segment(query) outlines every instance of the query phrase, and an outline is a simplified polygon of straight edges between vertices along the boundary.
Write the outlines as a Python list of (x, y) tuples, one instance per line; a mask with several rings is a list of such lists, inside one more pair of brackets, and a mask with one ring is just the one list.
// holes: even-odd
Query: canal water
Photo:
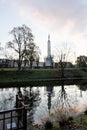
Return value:
[(28, 120), (31, 122), (39, 122), (43, 118), (48, 115), (54, 110), (57, 108), (67, 107), (75, 109), (73, 114), (78, 114), (86, 110), (87, 108), (87, 92), (86, 87), (78, 85), (57, 85), (51, 86), (50, 84), (47, 86), (30, 86), (24, 87), (8, 88), (4, 88), (0, 89), (0, 111), (7, 110), (14, 108), (16, 103), (16, 93), (17, 95), (19, 91), (21, 91), (25, 104), (29, 105), (28, 106), (27, 108), (28, 112), (27, 111)]

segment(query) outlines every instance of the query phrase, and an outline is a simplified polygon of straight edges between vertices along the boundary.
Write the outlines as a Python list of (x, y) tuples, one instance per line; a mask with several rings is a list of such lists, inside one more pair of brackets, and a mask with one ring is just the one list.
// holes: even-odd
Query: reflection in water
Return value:
[(80, 85), (76, 85), (78, 86), (80, 90), (86, 91), (87, 89), (87, 84), (78, 84)]
[(78, 87), (80, 90), (80, 95), (82, 98), (82, 95), (83, 97), (82, 92), (87, 90), (87, 84), (79, 84)]
[(80, 90), (80, 95), (82, 98), (82, 90)]
[(18, 89), (17, 96), (18, 94), (20, 98), (23, 98), (21, 88), (20, 87), (16, 88)]
[(39, 89), (37, 88), (35, 89), (34, 87), (31, 86), (29, 87), (20, 88), (20, 87), (17, 88), (18, 92), (17, 90), (17, 95), (19, 95), (23, 100), (25, 105), (26, 103), (27, 107), (27, 114), (28, 116), (27, 115), (28, 121), (28, 123), (30, 123), (34, 122), (34, 115), (36, 108), (39, 104), (40, 103), (40, 99), (39, 94), (40, 96), (39, 91)]
[(48, 108), (49, 113), (50, 115), (51, 105), (51, 101), (53, 90), (53, 86), (48, 86), (47, 85), (46, 90), (48, 94), (47, 97), (48, 95), (48, 104), (47, 102)]
[[(64, 86), (64, 81), (62, 83), (60, 88), (61, 88), (60, 91), (58, 92), (58, 95), (57, 95), (57, 102), (56, 103), (58, 103), (56, 104), (57, 106), (61, 106), (61, 108), (64, 108), (64, 107), (70, 107), (72, 104), (74, 105), (76, 103), (74, 97), (73, 98), (71, 97), (70, 93), (67, 93), (67, 88), (65, 88), (65, 86)], [(73, 103), (74, 103), (74, 104)]]
[(22, 94), (24, 101), (24, 103), (28, 105), (27, 109), (28, 115), (28, 122), (29, 124), (29, 120), (31, 124), (34, 120), (34, 115), (36, 108), (39, 104), (40, 103), (40, 99), (39, 94), (40, 96), (38, 88), (34, 89), (31, 85), (31, 87), (25, 88), (23, 88), (23, 93)]
[(15, 105), (15, 99), (16, 91), (12, 91), (16, 89), (12, 88), (6, 89), (7, 88), (3, 89), (0, 89), (0, 110), (5, 110), (12, 109)]
[(71, 106), (76, 105), (75, 109), (78, 111), (81, 111), (87, 108), (87, 93), (86, 89), (85, 91), (78, 89), (82, 86), (79, 87), (75, 85), (64, 85), (63, 82), (61, 86), (53, 86), (49, 85), (46, 87), (47, 86), (35, 87), (32, 86), (28, 87), (21, 87), (5, 89), (0, 89), (0, 110), (5, 110), (9, 109), (14, 108), (15, 104), (16, 96), (16, 94), (20, 93), (22, 96), (25, 102), (25, 104), (28, 104), (28, 122), (31, 121), (31, 122), (39, 120), (39, 118), (44, 117), (47, 113), (49, 114), (53, 109), (58, 108), (64, 108), (66, 106), (71, 108)]
[(57, 117), (56, 118), (56, 120), (61, 121), (66, 120), (70, 117), (71, 117), (75, 116), (79, 113), (76, 111), (77, 101), (75, 97), (71, 97), (74, 96), (74, 95), (71, 96), (70, 91), (68, 94), (67, 90), (68, 89), (64, 87), (64, 83), (63, 81), (60, 87), (60, 89), (57, 94), (57, 97), (55, 101), (54, 107), (52, 112), (54, 116), (53, 118)]

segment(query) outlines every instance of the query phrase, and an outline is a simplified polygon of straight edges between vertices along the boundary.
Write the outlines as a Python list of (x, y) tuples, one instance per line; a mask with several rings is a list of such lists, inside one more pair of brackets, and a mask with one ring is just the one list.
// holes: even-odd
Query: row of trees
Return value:
[(87, 67), (87, 56), (83, 56), (85, 55), (77, 57), (76, 63), (78, 67)]
[[(10, 34), (14, 37), (12, 37), (13, 39), (11, 41), (7, 42), (7, 48), (10, 48), (16, 52), (17, 56), (18, 60), (17, 58), (18, 64), (18, 69), (21, 70), (21, 67), (23, 61), (24, 63), (24, 67), (26, 67), (26, 64), (30, 64), (30, 68), (32, 68), (33, 60), (34, 62), (35, 60), (38, 67), (40, 56), (40, 51), (39, 47), (35, 44), (34, 39), (34, 37), (30, 28), (25, 25), (21, 25), (23, 26), (14, 27), (10, 32)], [(60, 52), (60, 54), (58, 54), (59, 59), (58, 61), (59, 61), (61, 68), (65, 68), (64, 67), (62, 63), (67, 62), (67, 57), (68, 57), (70, 52), (70, 48), (66, 49), (68, 47), (66, 46), (63, 51)], [(78, 67), (86, 67), (87, 65), (87, 56), (80, 56), (78, 57), (77, 58), (76, 63)], [(1, 42), (0, 44), (0, 50), (4, 50), (3, 49), (1, 46)], [(57, 52), (58, 53), (58, 49)]]
[(17, 53), (18, 57), (18, 69), (21, 70), (22, 61), (24, 61), (24, 67), (26, 67), (26, 63), (29, 62), (30, 62), (30, 67), (32, 67), (33, 60), (34, 61), (36, 60), (37, 65), (39, 62), (40, 54), (40, 50), (38, 46), (37, 47), (34, 41), (34, 37), (30, 28), (25, 25), (21, 25), (23, 26), (15, 27), (13, 28), (10, 33), (13, 37), (13, 39), (7, 43), (7, 47), (12, 49)]

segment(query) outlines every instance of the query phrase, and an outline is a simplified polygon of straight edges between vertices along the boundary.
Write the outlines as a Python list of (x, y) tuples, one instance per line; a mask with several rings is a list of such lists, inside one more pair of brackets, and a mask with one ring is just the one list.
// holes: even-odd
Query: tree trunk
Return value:
[(64, 68), (63, 63), (64, 62), (60, 61), (61, 69), (61, 78), (64, 78)]
[(18, 69), (20, 72), (21, 68), (21, 57), (19, 53), (19, 56), (18, 65)]
[(31, 60), (30, 62), (30, 67), (32, 70), (32, 66), (33, 62)]
[(20, 72), (21, 68), (21, 63), (22, 62), (18, 61), (18, 69)]

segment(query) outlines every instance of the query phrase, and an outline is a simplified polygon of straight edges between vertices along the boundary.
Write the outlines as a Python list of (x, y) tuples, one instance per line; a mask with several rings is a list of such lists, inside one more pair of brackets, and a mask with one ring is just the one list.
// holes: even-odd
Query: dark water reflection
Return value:
[[(77, 107), (77, 111), (80, 112), (87, 108), (87, 92), (86, 87), (84, 87), (80, 85), (64, 85), (63, 83), (59, 86), (50, 86), (52, 85), (44, 86), (38, 86), (40, 87), (33, 86), (23, 87), (11, 88), (5, 89), (7, 88), (0, 89), (0, 110), (6, 110), (11, 109), (15, 107), (16, 99), (16, 93), (17, 95), (19, 91), (21, 92), (25, 103), (26, 104), (28, 105), (28, 123), (29, 121), (31, 122), (38, 121), (46, 115), (49, 115), (51, 111), (52, 110), (56, 107), (62, 107), (72, 105), (70, 106), (75, 105), (73, 106)], [(81, 89), (82, 87), (82, 91)]]

